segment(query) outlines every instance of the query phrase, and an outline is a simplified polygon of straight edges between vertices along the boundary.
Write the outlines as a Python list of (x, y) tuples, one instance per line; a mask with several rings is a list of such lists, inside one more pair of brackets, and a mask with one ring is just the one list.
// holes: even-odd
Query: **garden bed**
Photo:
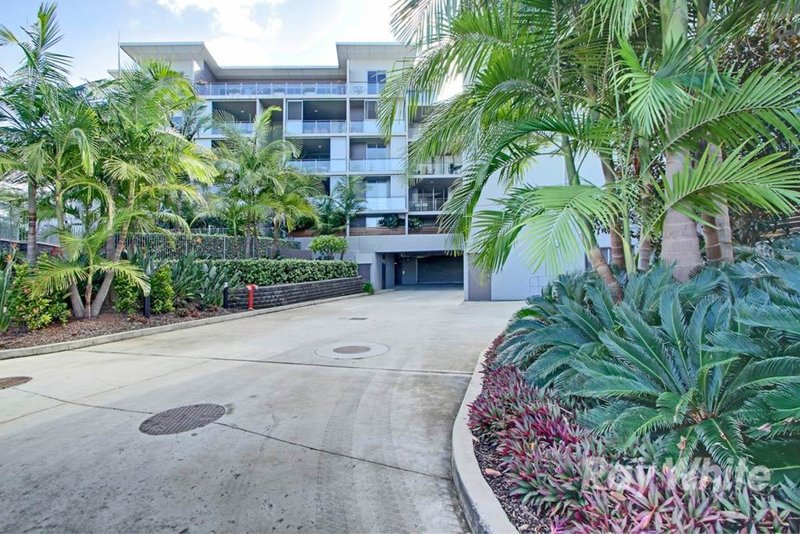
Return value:
[(20, 329), (11, 329), (0, 337), (0, 350), (30, 347), (70, 341), (147, 328), (191, 321), (205, 318), (231, 314), (236, 312), (219, 308), (212, 311), (196, 311), (187, 316), (179, 316), (173, 313), (154, 315), (148, 319), (140, 315), (129, 315), (109, 311), (92, 320), (71, 320), (65, 325), (57, 324), (38, 330), (26, 332)]

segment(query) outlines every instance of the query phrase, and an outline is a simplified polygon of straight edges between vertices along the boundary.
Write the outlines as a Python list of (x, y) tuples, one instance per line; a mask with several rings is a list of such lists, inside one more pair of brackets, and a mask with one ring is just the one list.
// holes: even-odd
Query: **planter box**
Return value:
[[(324, 299), (361, 293), (363, 289), (364, 281), (361, 277), (355, 277), (320, 281), (268, 286), (256, 288), (254, 296), (254, 309), (277, 307), (307, 301)], [(248, 290), (244, 287), (231, 292), (229, 303), (230, 308), (237, 309), (246, 309), (248, 305)]]

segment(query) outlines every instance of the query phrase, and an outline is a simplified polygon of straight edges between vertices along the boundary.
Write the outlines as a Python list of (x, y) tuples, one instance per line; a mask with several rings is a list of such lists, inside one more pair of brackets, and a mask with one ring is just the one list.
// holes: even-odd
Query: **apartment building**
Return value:
[[(378, 96), (394, 63), (415, 54), (412, 48), (393, 43), (337, 43), (337, 64), (332, 66), (220, 67), (203, 43), (122, 43), (121, 50), (138, 63), (153, 59), (167, 61), (193, 81), (198, 94), (204, 99), (208, 115), (225, 111), (243, 133), (253, 132), (254, 123), (269, 107), (280, 109), (270, 115), (274, 128), (301, 147), (301, 155), (291, 164), (321, 177), (328, 191), (334, 190), (338, 181), (351, 174), (365, 179), (364, 210), (350, 222), (348, 258), (358, 262), (360, 273), (378, 289), (421, 284), (463, 284), (466, 300), (519, 300), (539, 291), (550, 278), (545, 271), (531, 273), (526, 259), (515, 254), (503, 272), (487, 276), (470, 266), (468, 257), (452, 253), (450, 236), (442, 233), (436, 224), (450, 188), (459, 177), (463, 165), (458, 155), (441, 156), (413, 170), (413, 179), (409, 181), (406, 173), (407, 149), (420, 125), (419, 118), (399, 114), (388, 139), (381, 135), (377, 119)], [(548, 161), (530, 172), (532, 179), (539, 181), (563, 180), (563, 163)], [(222, 131), (212, 126), (198, 135), (197, 142), (211, 148), (223, 138)], [(480, 204), (486, 207), (502, 193), (495, 185), (489, 187)], [(300, 237), (304, 247), (311, 238)]]

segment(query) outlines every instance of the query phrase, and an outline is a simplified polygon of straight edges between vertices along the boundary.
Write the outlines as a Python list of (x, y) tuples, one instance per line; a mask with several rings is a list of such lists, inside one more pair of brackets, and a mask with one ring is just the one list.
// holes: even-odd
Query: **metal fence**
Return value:
[[(242, 236), (212, 235), (205, 234), (135, 234), (127, 236), (126, 247), (131, 252), (136, 251), (145, 252), (150, 256), (157, 260), (176, 259), (186, 255), (194, 255), (203, 257), (223, 259), (241, 259), (249, 257), (246, 252), (247, 239)], [(273, 243), (272, 238), (261, 237), (256, 238), (255, 257), (269, 257)], [(298, 241), (283, 239), (278, 243), (281, 249), (299, 250), (300, 246)]]

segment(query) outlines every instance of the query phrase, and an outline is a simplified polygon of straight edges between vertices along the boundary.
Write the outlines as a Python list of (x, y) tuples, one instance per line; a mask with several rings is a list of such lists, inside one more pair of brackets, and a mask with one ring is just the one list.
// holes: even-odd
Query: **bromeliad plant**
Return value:
[(591, 405), (582, 418), (584, 424), (607, 437), (610, 447), (622, 452), (631, 451), (645, 439), (655, 439), (661, 460), (668, 458), (685, 467), (695, 456), (710, 456), (720, 465), (731, 466), (743, 461), (770, 467), (776, 476), (800, 476), (800, 424), (800, 396), (794, 393), (800, 380), (800, 283), (796, 250), (789, 244), (777, 252), (781, 258), (762, 258), (721, 269), (708, 268), (686, 284), (675, 283), (669, 268), (658, 265), (648, 272), (631, 278), (625, 287), (623, 301), (617, 304), (595, 276), (563, 277), (550, 288), (544, 298), (535, 299), (509, 326), (507, 339), (500, 347), (496, 365), (513, 364), (522, 369), (533, 384), (552, 388), (563, 396), (584, 399)]

